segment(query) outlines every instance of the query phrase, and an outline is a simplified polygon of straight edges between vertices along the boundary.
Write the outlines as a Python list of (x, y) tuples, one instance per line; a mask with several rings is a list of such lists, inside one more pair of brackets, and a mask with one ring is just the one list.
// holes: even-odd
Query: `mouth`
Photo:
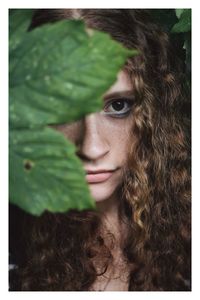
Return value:
[(110, 178), (115, 171), (116, 170), (98, 170), (94, 171), (90, 170), (86, 170), (86, 179), (89, 184), (96, 183), (100, 183), (104, 182)]

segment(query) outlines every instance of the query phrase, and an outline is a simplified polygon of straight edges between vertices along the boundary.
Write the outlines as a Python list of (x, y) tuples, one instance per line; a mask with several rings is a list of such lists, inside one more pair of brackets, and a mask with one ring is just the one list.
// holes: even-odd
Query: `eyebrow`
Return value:
[(104, 95), (103, 98), (105, 100), (114, 98), (118, 98), (127, 97), (131, 98), (135, 95), (134, 94), (133, 90), (124, 90), (126, 91), (115, 92)]

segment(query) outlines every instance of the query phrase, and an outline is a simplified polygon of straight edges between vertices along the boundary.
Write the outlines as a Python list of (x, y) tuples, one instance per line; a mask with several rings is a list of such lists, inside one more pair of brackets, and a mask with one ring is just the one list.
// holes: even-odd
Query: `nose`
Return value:
[(83, 136), (78, 148), (79, 148), (78, 154), (81, 159), (88, 161), (96, 161), (104, 157), (109, 151), (109, 142), (106, 137), (105, 130), (101, 121), (99, 118), (97, 113), (96, 113), (86, 116), (83, 123), (84, 128), (83, 132)]

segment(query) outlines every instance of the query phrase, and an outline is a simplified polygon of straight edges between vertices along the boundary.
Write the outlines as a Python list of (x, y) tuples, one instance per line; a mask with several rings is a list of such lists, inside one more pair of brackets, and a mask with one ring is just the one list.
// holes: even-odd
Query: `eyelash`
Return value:
[[(104, 107), (103, 114), (108, 115), (115, 118), (122, 118), (128, 115), (131, 110), (131, 109), (133, 105), (133, 101), (129, 99), (125, 98), (121, 98), (117, 99), (113, 99), (109, 101), (108, 102)], [(124, 106), (121, 110), (117, 111), (118, 110), (109, 112), (108, 110), (113, 104), (117, 104), (122, 103), (124, 105), (126, 105), (125, 111), (121, 112), (123, 109), (124, 111)]]

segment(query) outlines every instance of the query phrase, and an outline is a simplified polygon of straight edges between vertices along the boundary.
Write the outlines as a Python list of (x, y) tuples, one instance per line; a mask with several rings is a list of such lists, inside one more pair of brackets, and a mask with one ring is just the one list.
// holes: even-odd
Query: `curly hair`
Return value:
[[(107, 32), (116, 40), (122, 43), (126, 47), (140, 50), (140, 55), (128, 59), (124, 69), (134, 86), (135, 100), (132, 116), (133, 121), (132, 136), (132, 143), (130, 151), (123, 184), (120, 190), (121, 199), (119, 213), (120, 218), (126, 220), (128, 227), (128, 232), (122, 247), (124, 257), (130, 268), (128, 291), (190, 291), (191, 266), (190, 215), (191, 206), (190, 199), (190, 98), (184, 84), (184, 73), (182, 64), (171, 45), (167, 33), (161, 30), (151, 19), (147, 11), (143, 10), (100, 9), (64, 10), (38, 10), (34, 15), (30, 29), (45, 23), (64, 19), (80, 17), (90, 27)], [(46, 212), (40, 217), (30, 216), (16, 208), (11, 207), (10, 225), (11, 233), (10, 245), (18, 267), (10, 272), (11, 290), (32, 291), (86, 291), (91, 289), (92, 285), (98, 277), (106, 272), (113, 260), (111, 251), (115, 241), (113, 236), (109, 232), (105, 235), (100, 213), (96, 211), (71, 211), (64, 214), (53, 214)], [(27, 230), (22, 230), (25, 225)]]

